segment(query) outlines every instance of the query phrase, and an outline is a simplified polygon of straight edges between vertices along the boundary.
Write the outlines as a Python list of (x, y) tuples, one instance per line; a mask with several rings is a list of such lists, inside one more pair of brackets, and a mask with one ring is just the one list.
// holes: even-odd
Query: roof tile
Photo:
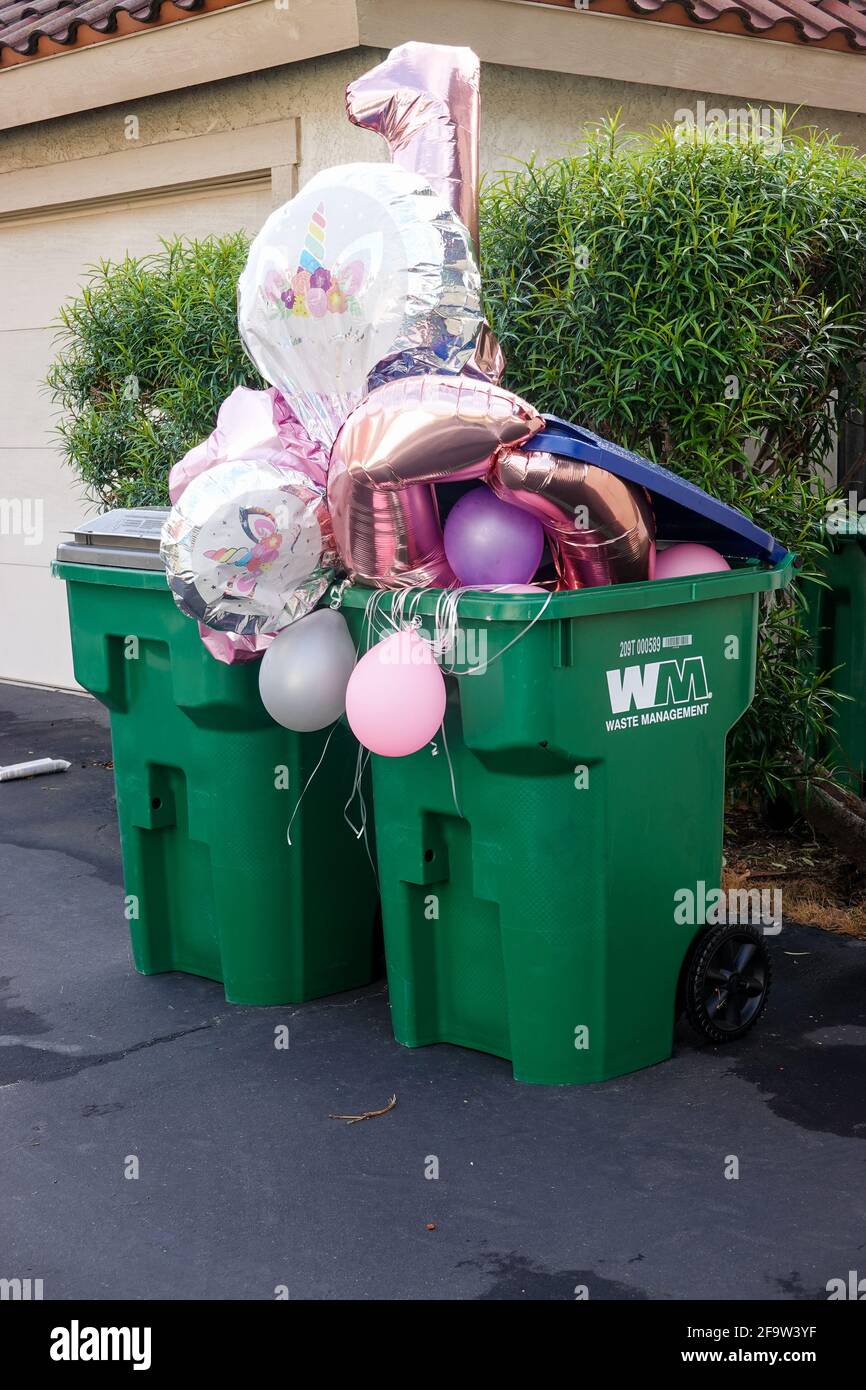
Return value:
[[(589, 10), (682, 25), (691, 23), (729, 33), (735, 32), (777, 40), (866, 53), (866, 0), (587, 0)], [(241, 0), (0, 0), (0, 65), (53, 54), (118, 33), (136, 32), (137, 26), (163, 25), (199, 13), (244, 2)], [(571, 7), (575, 0), (531, 0), (535, 3)]]
[(7, 60), (8, 55), (41, 57), (57, 52), (58, 48), (79, 46), (79, 29), (92, 30), (95, 36), (107, 36), (116, 32), (120, 21), (127, 33), (138, 24), (146, 26), (174, 21), (202, 9), (220, 8), (227, 4), (241, 3), (241, 0), (154, 0), (5, 0), (0, 0), (0, 61)]
[[(701, 27), (788, 42), (802, 42), (831, 49), (851, 49), (857, 52), (866, 52), (866, 0), (587, 0), (589, 11), (627, 15), (680, 25), (694, 23)], [(530, 3), (550, 4), (552, 0), (530, 0)], [(574, 0), (564, 0), (567, 6)]]

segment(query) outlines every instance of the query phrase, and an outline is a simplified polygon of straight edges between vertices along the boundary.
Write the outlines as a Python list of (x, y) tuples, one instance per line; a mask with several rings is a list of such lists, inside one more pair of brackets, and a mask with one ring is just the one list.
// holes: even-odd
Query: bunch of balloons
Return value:
[[(173, 508), (164, 529), (162, 551), (171, 592), (214, 656), (226, 663), (259, 658), (262, 700), (276, 722), (303, 732), (326, 727), (344, 713), (365, 747), (391, 757), (416, 751), (434, 736), (443, 718), (447, 689), (432, 645), (413, 628), (390, 633), (358, 662), (342, 615), (315, 607), (338, 571), (373, 589), (480, 586), (531, 587), (547, 545), (562, 589), (652, 576), (655, 559), (653, 515), (646, 492), (602, 470), (521, 446), (545, 427), (536, 409), (499, 385), (505, 358), (483, 315), (477, 257), (479, 62), (469, 49), (408, 43), (347, 88), (348, 119), (386, 139), (391, 163), (349, 164), (322, 172), (268, 218), (252, 245), (238, 287), (238, 322), (246, 350), (271, 388), (261, 392), (238, 389), (223, 403), (213, 435), (178, 462), (169, 479)], [(436, 484), (477, 482), (456, 502), (442, 527)]]

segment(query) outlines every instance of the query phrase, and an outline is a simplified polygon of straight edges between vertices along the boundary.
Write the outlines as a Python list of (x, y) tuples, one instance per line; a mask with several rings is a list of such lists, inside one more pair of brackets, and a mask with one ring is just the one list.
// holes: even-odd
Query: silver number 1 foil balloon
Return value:
[(270, 216), (252, 244), (238, 287), (238, 323), (246, 349), (265, 378), (281, 389), (310, 436), (330, 446), (342, 422), (385, 372), (398, 376), (424, 372), (459, 373), (472, 357), (485, 324), (480, 303), (480, 279), (469, 234), (449, 204), (420, 175), (385, 164), (352, 164), (323, 171), (310, 180), (298, 195)]
[(533, 513), (543, 524), (562, 590), (643, 580), (653, 577), (655, 523), (647, 492), (599, 467), (542, 451), (525, 451), (518, 448), (500, 451), (488, 482), (499, 497)]
[(347, 570), (359, 581), (379, 588), (449, 586), (457, 582), (445, 557), (434, 483), (485, 476), (498, 449), (525, 441), (543, 427), (543, 419), (530, 405), (497, 386), (473, 379), (428, 375), (387, 384), (372, 392), (347, 420), (332, 449), (328, 485), (328, 501), (337, 547)]
[[(346, 109), (350, 120), (359, 127), (375, 132), (387, 142), (392, 164), (425, 177), (437, 193), (449, 203), (469, 231), (477, 254), (478, 244), (479, 138), (480, 114), (480, 61), (470, 48), (410, 42), (393, 49), (384, 61), (346, 87)], [(495, 336), (485, 323), (475, 351), (463, 371), (497, 382), (504, 371), (504, 358)]]

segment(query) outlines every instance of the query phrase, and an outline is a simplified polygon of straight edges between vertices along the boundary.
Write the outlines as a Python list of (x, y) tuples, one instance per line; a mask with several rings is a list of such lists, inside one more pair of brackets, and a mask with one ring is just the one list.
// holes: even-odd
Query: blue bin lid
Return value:
[(787, 554), (784, 546), (740, 512), (669, 470), (586, 429), (566, 422), (554, 416), (545, 415), (546, 428), (522, 446), (527, 451), (552, 453), (597, 466), (647, 490), (652, 496), (659, 539), (671, 541), (685, 540), (707, 544), (728, 555), (756, 557), (774, 565)]

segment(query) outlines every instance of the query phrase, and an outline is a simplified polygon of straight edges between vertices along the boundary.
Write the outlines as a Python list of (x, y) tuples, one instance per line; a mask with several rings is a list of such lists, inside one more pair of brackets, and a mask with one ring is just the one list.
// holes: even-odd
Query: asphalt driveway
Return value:
[[(508, 1063), (451, 1046), (405, 1050), (392, 1041), (384, 984), (302, 1007), (261, 1009), (226, 1005), (219, 985), (180, 974), (146, 978), (133, 972), (127, 941), (106, 714), (91, 700), (0, 684), (0, 764), (48, 754), (73, 761), (69, 773), (0, 785), (0, 1278), (42, 1278), (45, 1299), (273, 1299), (278, 1288), (294, 1299), (573, 1299), (580, 1285), (595, 1299), (825, 1299), (827, 1281), (866, 1267), (866, 943), (788, 924), (772, 945), (776, 977), (768, 1015), (748, 1038), (728, 1050), (697, 1045), (684, 1032), (672, 1061), (623, 1079), (576, 1090), (514, 1084)], [(397, 1107), (383, 1117), (347, 1127), (329, 1114), (379, 1109), (396, 1093)], [(288, 1023), (291, 1046), (275, 1050), (274, 1028)], [(726, 1178), (730, 1155), (739, 1159), (739, 1178)]]

